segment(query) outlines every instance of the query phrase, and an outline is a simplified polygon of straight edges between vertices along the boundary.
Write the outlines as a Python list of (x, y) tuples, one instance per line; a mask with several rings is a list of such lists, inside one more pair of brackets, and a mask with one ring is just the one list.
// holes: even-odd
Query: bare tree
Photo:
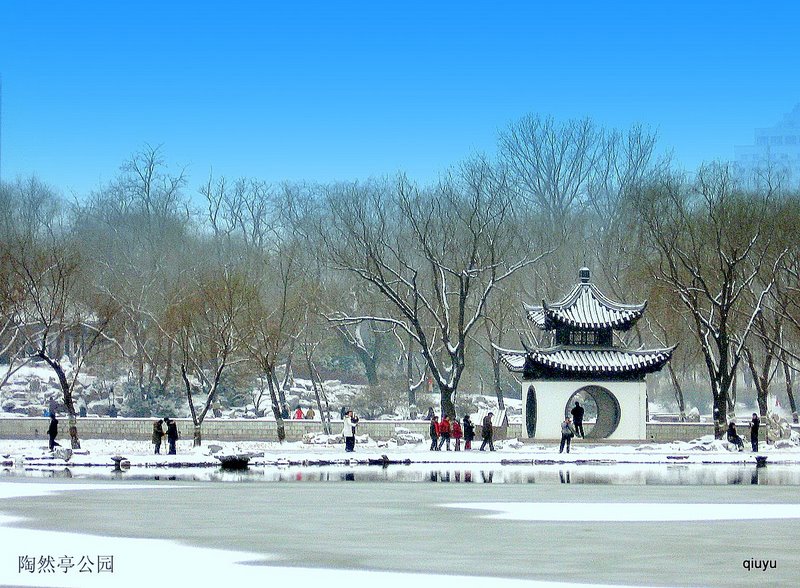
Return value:
[(458, 177), (448, 179), (429, 191), (421, 191), (402, 176), (392, 185), (376, 182), (335, 186), (327, 193), (327, 206), (333, 221), (318, 228), (326, 238), (327, 251), (332, 263), (376, 288), (392, 306), (392, 312), (379, 316), (353, 315), (344, 309), (331, 318), (343, 325), (351, 325), (367, 321), (383, 322), (407, 334), (417, 345), (440, 392), (442, 412), (454, 417), (453, 397), (465, 368), (465, 351), (471, 333), (483, 318), (488, 298), (498, 283), (541, 258), (542, 253), (534, 253), (505, 222), (514, 214), (513, 201), (505, 182), (486, 161), (479, 160), (465, 166)]
[(700, 346), (709, 376), (715, 413), (715, 435), (721, 437), (727, 422), (728, 395), (748, 337), (774, 281), (770, 280), (760, 288), (754, 300), (746, 295), (749, 287), (753, 286), (770, 243), (770, 235), (765, 222), (771, 194), (746, 194), (739, 190), (729, 168), (712, 164), (701, 169), (691, 185), (673, 175), (639, 192), (636, 202), (641, 221), (644, 250), (652, 275), (670, 288), (691, 319), (694, 334)]
[(303, 332), (304, 338), (303, 349), (310, 380), (311, 380), (317, 407), (323, 427), (324, 433), (330, 435), (332, 431), (329, 400), (321, 377), (314, 361), (314, 356), (317, 349), (322, 341), (321, 337), (317, 336), (313, 333), (314, 330), (309, 323), (310, 313), (306, 315), (306, 322)]
[(55, 372), (69, 418), (69, 430), (72, 449), (80, 448), (73, 394), (80, 374), (89, 355), (110, 340), (110, 324), (117, 310), (113, 302), (94, 289), (87, 264), (72, 233), (68, 218), (63, 214), (60, 199), (47, 187), (33, 179), (17, 185), (15, 196), (18, 207), (5, 219), (3, 262), (13, 295), (5, 301), (12, 304), (15, 325), (24, 342), (24, 347), (32, 351), (32, 356), (43, 361)]
[(15, 278), (15, 272), (13, 260), (13, 250), (15, 241), (16, 223), (13, 212), (17, 202), (16, 193), (20, 185), (14, 186), (0, 183), (0, 357), (4, 358), (5, 370), (0, 378), (0, 391), (18, 370), (29, 363), (31, 357), (24, 345), (24, 336), (20, 327), (24, 320), (16, 314), (20, 306), (21, 292)]
[(478, 331), (473, 334), (473, 340), (489, 359), (492, 372), (492, 387), (498, 402), (498, 408), (501, 410), (505, 409), (505, 405), (502, 382), (505, 371), (497, 348), (508, 348), (505, 339), (510, 333), (527, 330), (527, 325), (520, 323), (520, 319), (524, 320), (523, 306), (520, 300), (513, 296), (506, 287), (500, 287), (495, 290), (495, 296), (486, 304), (486, 312), (482, 322), (482, 332)]
[[(195, 280), (176, 295), (174, 303), (168, 308), (165, 323), (166, 331), (173, 339), (180, 354), (180, 369), (193, 423), (193, 440), (195, 447), (202, 444), (201, 426), (217, 395), (222, 375), (229, 368), (245, 360), (242, 347), (241, 326), (245, 320), (245, 314), (256, 296), (256, 291), (246, 274), (234, 268), (218, 267), (210, 271), (199, 272)], [(205, 397), (199, 409), (195, 406), (194, 393), (197, 388)]]
[(762, 417), (768, 415), (768, 397), (771, 382), (781, 366), (781, 342), (783, 338), (784, 322), (782, 314), (769, 311), (768, 305), (764, 305), (761, 311), (755, 318), (753, 326), (753, 335), (743, 348), (745, 360), (752, 376), (756, 390), (759, 412)]
[(165, 389), (173, 375), (173, 343), (155, 321), (164, 314), (171, 276), (179, 274), (188, 262), (190, 218), (187, 201), (182, 191), (185, 185), (184, 173), (171, 174), (164, 161), (160, 149), (147, 146), (124, 163), (117, 178), (75, 206), (75, 229), (87, 257), (91, 258), (97, 287), (118, 306), (122, 357), (129, 363), (129, 371), (143, 396)]
[(510, 174), (511, 185), (533, 205), (543, 211), (554, 228), (563, 231), (568, 218), (586, 206), (588, 199), (588, 189), (603, 149), (604, 133), (596, 128), (590, 119), (570, 120), (560, 124), (550, 117), (529, 115), (510, 125), (508, 129), (500, 134), (499, 143), (500, 156), (507, 166)]

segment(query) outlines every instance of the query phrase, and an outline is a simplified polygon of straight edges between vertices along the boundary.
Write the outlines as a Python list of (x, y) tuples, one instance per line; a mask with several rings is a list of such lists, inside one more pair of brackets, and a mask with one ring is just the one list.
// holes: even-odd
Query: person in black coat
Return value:
[(472, 423), (469, 415), (465, 414), (463, 418), (463, 432), (465, 443), (465, 450), (471, 450), (471, 444), (475, 437), (475, 431), (473, 423)]
[(430, 420), (429, 435), (430, 433), (431, 443), (430, 450), (434, 451), (439, 449), (437, 444), (439, 433), (439, 427), (438, 418), (434, 415)]
[(490, 451), (495, 451), (493, 443), (493, 426), (492, 421), (493, 413), (489, 412), (484, 418), (482, 424), (482, 437), (483, 441), (479, 450), (483, 452), (488, 443)]
[(739, 451), (743, 451), (743, 446), (744, 446), (742, 438), (737, 433), (735, 424), (732, 420), (729, 424), (727, 431), (727, 440), (738, 448)]
[(167, 453), (172, 455), (176, 454), (176, 443), (179, 437), (177, 426), (176, 422), (173, 420), (166, 417), (164, 420), (167, 425), (167, 439), (169, 448)]
[(58, 433), (58, 421), (54, 413), (51, 414), (50, 422), (47, 433), (49, 438), (49, 448), (52, 452), (56, 446), (60, 446), (55, 440)]
[(154, 454), (160, 454), (160, 450), (162, 442), (164, 436), (164, 432), (161, 419), (154, 421), (152, 436), (151, 440), (155, 447)]
[(753, 452), (757, 452), (758, 448), (760, 420), (757, 413), (752, 413), (752, 419), (750, 423), (750, 438), (752, 450)]
[(580, 405), (578, 401), (575, 401), (574, 407), (571, 410), (572, 419), (573, 423), (573, 427), (575, 430), (575, 435), (581, 438), (584, 438), (583, 420), (585, 409)]

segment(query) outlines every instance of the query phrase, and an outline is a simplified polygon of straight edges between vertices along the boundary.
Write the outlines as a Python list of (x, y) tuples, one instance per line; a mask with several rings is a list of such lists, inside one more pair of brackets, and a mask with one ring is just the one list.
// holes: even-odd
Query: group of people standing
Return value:
[[(445, 414), (440, 422), (436, 415), (430, 416), (430, 425), (431, 451), (440, 451), (444, 445), (447, 451), (451, 450), (450, 444), (451, 438), (455, 441), (455, 451), (460, 451), (462, 437), (464, 441), (464, 450), (472, 450), (472, 442), (475, 437), (475, 428), (469, 415), (465, 414), (461, 422), (455, 418), (451, 421), (450, 416)], [(490, 412), (482, 421), (482, 434), (483, 442), (479, 451), (484, 450), (488, 443), (490, 450), (494, 452), (492, 419), (493, 413)]]
[(313, 408), (314, 407), (309, 407), (304, 414), (302, 407), (298, 406), (296, 410), (294, 411), (293, 415), (293, 419), (298, 420), (306, 419), (307, 420), (312, 420), (317, 416)]
[(444, 445), (447, 451), (451, 451), (451, 436), (455, 443), (455, 451), (461, 451), (461, 440), (465, 437), (464, 430), (468, 428), (468, 435), (465, 440), (465, 449), (471, 449), (471, 442), (474, 437), (474, 430), (467, 414), (464, 416), (464, 428), (456, 418), (451, 421), (448, 415), (443, 415), (441, 423), (435, 415), (431, 418), (430, 425), (430, 431), (431, 443), (430, 450), (435, 451), (440, 451)]
[[(749, 429), (751, 446), (753, 453), (758, 451), (759, 432), (760, 426), (760, 419), (757, 413), (753, 413), (751, 421), (749, 423)], [(739, 452), (744, 450), (744, 443), (742, 438), (738, 435), (735, 424), (732, 420), (728, 425), (727, 434), (727, 438), (728, 442), (732, 443), (738, 448)]]
[[(179, 435), (176, 421), (167, 417), (154, 421), (153, 425), (152, 442), (155, 446), (154, 453), (159, 455), (163, 438), (166, 436), (168, 443), (168, 454), (172, 455), (176, 454), (176, 445)], [(166, 434), (163, 427), (166, 426)]]

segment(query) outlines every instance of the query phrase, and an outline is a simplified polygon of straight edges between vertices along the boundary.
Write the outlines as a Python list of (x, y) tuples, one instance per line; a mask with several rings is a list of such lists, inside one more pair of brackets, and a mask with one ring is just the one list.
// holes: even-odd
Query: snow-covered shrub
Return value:
[(422, 434), (414, 433), (407, 428), (397, 426), (399, 427), (395, 427), (395, 436), (397, 445), (412, 444), (416, 444), (423, 443), (425, 439)]
[(352, 400), (351, 408), (360, 416), (367, 419), (374, 419), (385, 413), (394, 414), (397, 407), (402, 405), (407, 402), (407, 392), (400, 387), (385, 384), (374, 386), (365, 386), (361, 393), (355, 396)]
[(792, 439), (782, 439), (775, 442), (773, 446), (776, 449), (795, 449), (797, 445), (797, 441)]
[(144, 398), (139, 394), (135, 393), (133, 394), (126, 394), (120, 413), (121, 416), (126, 417), (152, 417), (152, 402), (149, 398)]
[[(156, 385), (145, 387), (141, 389), (134, 382), (130, 382), (125, 385), (123, 393), (124, 401), (119, 414), (124, 417), (136, 417), (145, 418), (154, 416), (159, 417), (167, 416), (172, 417), (181, 417), (186, 415), (187, 411), (183, 407), (184, 403), (176, 390), (165, 390)], [(108, 413), (108, 405), (103, 410), (102, 401), (100, 405), (95, 405), (95, 409), (102, 416)]]
[(510, 439), (503, 441), (498, 441), (499, 448), (506, 449), (521, 449), (525, 444), (515, 437), (514, 439)]
[(303, 435), (303, 444), (320, 445), (325, 445), (344, 444), (344, 438), (341, 434), (327, 435), (320, 433), (307, 433)]

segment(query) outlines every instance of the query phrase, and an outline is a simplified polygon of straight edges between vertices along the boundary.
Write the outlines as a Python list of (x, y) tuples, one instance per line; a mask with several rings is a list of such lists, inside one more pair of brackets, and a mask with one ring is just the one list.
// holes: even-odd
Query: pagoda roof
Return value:
[(576, 347), (559, 346), (546, 349), (531, 349), (524, 351), (507, 350), (496, 348), (500, 353), (500, 358), (510, 371), (522, 373), (529, 379), (552, 377), (617, 377), (621, 378), (643, 376), (648, 373), (659, 371), (670, 359), (675, 347), (652, 349), (629, 350), (612, 347)]
[(564, 298), (559, 302), (548, 304), (543, 301), (542, 306), (525, 305), (528, 317), (532, 321), (542, 330), (552, 330), (561, 324), (580, 329), (592, 329), (611, 328), (619, 330), (628, 330), (643, 315), (647, 303), (633, 304), (626, 304), (613, 301), (607, 297), (593, 284), (588, 281), (588, 271), (584, 268), (580, 283)]

